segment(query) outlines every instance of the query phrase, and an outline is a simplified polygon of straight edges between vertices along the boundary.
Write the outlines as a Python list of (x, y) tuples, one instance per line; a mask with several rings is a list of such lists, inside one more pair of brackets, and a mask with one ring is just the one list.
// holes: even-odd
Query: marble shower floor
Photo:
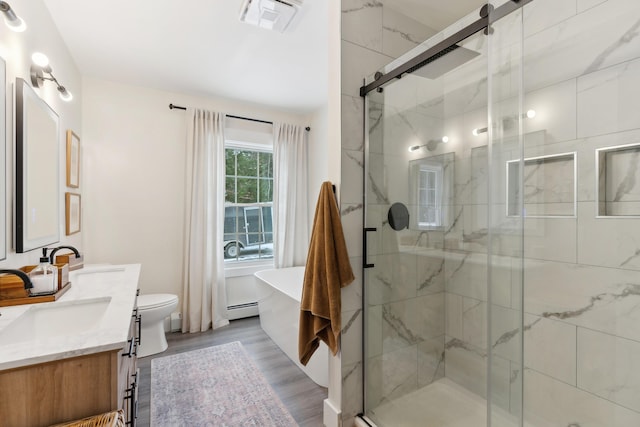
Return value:
[[(487, 416), (486, 409), (486, 400), (445, 377), (427, 386), (415, 391), (395, 401), (386, 403), (372, 411), (378, 426), (411, 427), (486, 427)], [(506, 414), (498, 414), (494, 413), (492, 427), (513, 427), (517, 426), (516, 420), (511, 418)]]

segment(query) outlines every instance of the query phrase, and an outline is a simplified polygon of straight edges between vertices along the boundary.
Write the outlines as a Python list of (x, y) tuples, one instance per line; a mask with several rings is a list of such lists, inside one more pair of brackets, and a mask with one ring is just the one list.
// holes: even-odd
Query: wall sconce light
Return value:
[(447, 143), (449, 140), (448, 136), (444, 136), (440, 139), (435, 139), (429, 140), (426, 144), (416, 145), (409, 147), (409, 152), (413, 152), (418, 150), (422, 147), (426, 147), (430, 151), (434, 151), (440, 143)]
[(7, 26), (12, 30), (16, 32), (22, 32), (26, 30), (26, 23), (19, 17), (15, 13), (11, 7), (8, 3), (4, 1), (0, 1), (0, 11), (4, 15), (4, 19)]
[[(517, 114), (514, 118), (508, 117), (502, 120), (503, 126), (508, 129), (511, 125), (513, 120), (517, 119)], [(526, 118), (531, 119), (536, 116), (536, 111), (530, 108), (526, 113), (522, 114), (522, 118)], [(481, 128), (476, 128), (472, 130), (472, 135), (477, 136), (488, 131), (488, 127)]]
[[(45, 80), (53, 81), (56, 85), (61, 99), (67, 102), (71, 101), (73, 97), (71, 93), (64, 86), (63, 87), (53, 75), (51, 66), (49, 65), (49, 61), (46, 55), (36, 52), (32, 56), (33, 63), (30, 69), (30, 74), (32, 86), (38, 88), (42, 87)], [(47, 73), (49, 77), (45, 76)]]

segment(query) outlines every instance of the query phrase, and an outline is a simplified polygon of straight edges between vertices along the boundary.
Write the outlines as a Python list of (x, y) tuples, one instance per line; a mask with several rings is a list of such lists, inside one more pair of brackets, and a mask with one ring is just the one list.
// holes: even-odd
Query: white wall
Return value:
[(40, 0), (14, 0), (10, 2), (13, 9), (27, 23), (27, 30), (21, 33), (16, 33), (10, 30), (0, 20), (0, 55), (6, 62), (6, 126), (4, 130), (6, 137), (6, 161), (4, 171), (6, 178), (5, 198), (6, 202), (6, 237), (7, 258), (0, 262), (0, 268), (17, 268), (24, 265), (37, 264), (41, 251), (35, 250), (22, 254), (16, 254), (13, 248), (13, 235), (14, 161), (15, 140), (14, 135), (14, 102), (13, 89), (16, 78), (21, 78), (29, 82), (30, 57), (33, 52), (39, 51), (48, 55), (55, 77), (75, 96), (71, 102), (64, 102), (59, 98), (55, 85), (47, 81), (42, 88), (35, 90), (59, 116), (59, 167), (60, 173), (57, 178), (60, 184), (59, 207), (59, 226), (61, 239), (59, 244), (69, 244), (83, 250), (84, 230), (72, 236), (65, 236), (64, 217), (64, 191), (84, 192), (85, 186), (81, 179), (80, 189), (65, 189), (65, 170), (66, 130), (70, 129), (80, 136), (82, 145), (83, 135), (81, 124), (82, 97), (81, 76), (46, 8)]
[[(126, 85), (85, 77), (82, 84), (85, 100), (83, 110), (83, 125), (85, 132), (83, 143), (84, 178), (86, 185), (84, 220), (85, 226), (87, 262), (98, 263), (106, 262), (117, 263), (140, 262), (142, 266), (140, 285), (142, 293), (169, 292), (182, 296), (182, 261), (186, 124), (185, 111), (168, 109), (169, 103), (205, 108), (230, 114), (272, 121), (280, 121), (307, 126), (314, 123), (322, 123), (309, 115), (298, 115), (222, 99), (198, 97)], [(310, 145), (325, 144), (317, 139), (315, 128), (310, 132)], [(231, 292), (232, 304), (243, 303), (237, 292)], [(253, 280), (242, 280), (249, 292), (253, 291)]]

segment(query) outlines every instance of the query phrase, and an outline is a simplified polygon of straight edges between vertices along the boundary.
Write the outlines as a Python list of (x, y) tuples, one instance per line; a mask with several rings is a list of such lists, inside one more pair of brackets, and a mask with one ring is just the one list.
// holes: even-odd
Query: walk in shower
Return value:
[(361, 90), (365, 100), (365, 121), (364, 382), (364, 419), (377, 426), (464, 427), (498, 426), (627, 427), (640, 425), (640, 3), (636, 0), (522, 0), (493, 2), (447, 28), (367, 79)]

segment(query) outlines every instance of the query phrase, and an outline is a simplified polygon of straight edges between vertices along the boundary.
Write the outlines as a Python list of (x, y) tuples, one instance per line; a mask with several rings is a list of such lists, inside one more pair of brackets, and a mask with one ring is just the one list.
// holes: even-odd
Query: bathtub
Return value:
[(279, 269), (271, 269), (259, 271), (254, 274), (256, 278), (258, 299), (258, 305), (261, 327), (289, 358), (294, 362), (316, 383), (324, 387), (328, 387), (328, 366), (329, 358), (328, 347), (322, 342), (311, 358), (306, 367), (300, 363), (298, 357), (298, 339), (300, 304), (304, 274), (304, 266)]

